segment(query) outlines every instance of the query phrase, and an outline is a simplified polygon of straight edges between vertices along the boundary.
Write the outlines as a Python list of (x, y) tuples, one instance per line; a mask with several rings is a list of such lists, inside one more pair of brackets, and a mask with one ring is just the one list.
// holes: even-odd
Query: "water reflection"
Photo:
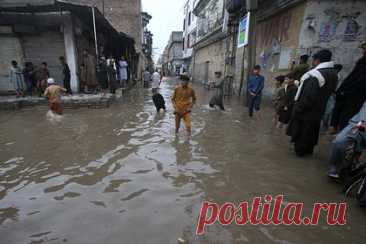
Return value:
[(151, 92), (147, 90), (133, 90), (106, 109), (94, 110), (66, 110), (63, 119), (55, 124), (46, 119), (47, 107), (1, 114), (0, 127), (0, 243), (89, 243), (176, 243), (180, 237), (192, 243), (319, 243), (320, 239), (327, 243), (337, 243), (340, 237), (352, 237), (355, 243), (362, 243), (365, 236), (359, 230), (365, 227), (363, 214), (356, 208), (350, 210), (350, 228), (321, 228), (261, 227), (209, 226), (206, 236), (195, 237), (195, 226), (201, 203), (204, 199), (218, 202), (247, 200), (261, 193), (286, 193), (290, 199), (312, 203), (314, 199), (328, 201), (341, 200), (337, 187), (324, 182), (322, 161), (318, 159), (306, 162), (296, 159), (287, 146), (287, 138), (274, 134), (269, 126), (271, 110), (267, 110), (266, 120), (258, 123), (249, 120), (239, 102), (234, 99), (226, 101), (228, 110), (224, 112), (209, 109), (206, 105), (211, 93), (197, 86), (198, 103), (192, 114), (193, 130), (191, 138), (187, 138), (183, 129), (178, 136), (174, 136), (174, 116), (169, 102), (175, 82), (166, 81), (161, 92), (169, 106), (166, 112), (157, 114), (151, 100)]

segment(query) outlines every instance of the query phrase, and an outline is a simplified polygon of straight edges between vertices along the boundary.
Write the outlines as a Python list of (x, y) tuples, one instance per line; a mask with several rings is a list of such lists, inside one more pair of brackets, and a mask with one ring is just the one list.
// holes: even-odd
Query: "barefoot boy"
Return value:
[(189, 86), (188, 85), (189, 81), (189, 77), (185, 76), (180, 77), (182, 81), (181, 85), (176, 88), (175, 87), (174, 93), (172, 99), (172, 103), (174, 107), (175, 111), (176, 133), (180, 132), (179, 131), (181, 119), (184, 121), (187, 132), (190, 137), (191, 133), (191, 122), (190, 115), (192, 108), (196, 101), (196, 98), (194, 90)]
[(48, 98), (49, 102), (49, 106), (51, 111), (57, 114), (62, 115), (63, 111), (63, 108), (61, 104), (61, 94), (62, 92), (66, 92), (67, 90), (63, 88), (56, 84), (53, 78), (49, 78), (47, 81), (48, 85), (47, 89), (45, 91), (44, 96)]

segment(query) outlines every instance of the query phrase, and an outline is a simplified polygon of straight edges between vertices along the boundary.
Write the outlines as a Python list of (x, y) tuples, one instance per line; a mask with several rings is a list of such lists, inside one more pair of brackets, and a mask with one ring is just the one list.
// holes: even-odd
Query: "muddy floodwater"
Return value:
[(65, 110), (65, 115), (58, 121), (47, 118), (47, 107), (37, 107), (14, 111), (0, 111), (0, 244), (57, 243), (88, 244), (132, 244), (148, 243), (154, 244), (177, 243), (180, 237), (188, 243), (278, 243), (282, 244), (349, 243), (366, 243), (366, 215), (353, 199), (348, 199), (347, 224), (343, 226), (327, 226), (323, 217), (318, 226), (234, 226), (221, 226), (217, 224), (209, 226), (203, 236), (195, 236), (195, 230), (201, 204), (205, 199), (219, 203), (249, 201), (256, 196), (285, 194), (285, 202), (305, 202), (305, 211), (310, 212), (313, 202), (342, 202), (341, 186), (328, 180), (325, 174), (327, 167), (327, 150), (329, 138), (322, 138), (321, 146), (317, 148), (314, 157), (302, 159), (295, 158), (287, 137), (273, 128), (272, 118), (273, 112), (270, 106), (264, 107), (261, 121), (250, 120), (246, 111), (237, 97), (225, 101), (228, 111), (211, 110), (207, 104), (214, 91), (208, 91), (199, 85), (195, 85), (198, 101), (192, 115), (193, 125), (192, 137), (188, 140), (183, 129), (178, 136), (174, 136), (174, 120), (170, 100), (176, 81), (166, 78), (161, 91), (169, 106), (166, 113), (157, 114), (151, 100), (151, 91), (147, 89), (130, 90), (122, 99), (115, 102), (109, 108)]

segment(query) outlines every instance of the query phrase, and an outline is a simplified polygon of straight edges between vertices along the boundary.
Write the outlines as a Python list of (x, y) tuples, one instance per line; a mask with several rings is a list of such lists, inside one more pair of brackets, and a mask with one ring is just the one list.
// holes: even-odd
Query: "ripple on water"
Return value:
[(119, 191), (118, 188), (123, 184), (130, 182), (132, 180), (126, 179), (119, 179), (115, 180), (111, 180), (108, 185), (103, 192), (106, 193), (118, 192)]
[(140, 196), (144, 193), (148, 191), (148, 189), (143, 189), (139, 190), (130, 194), (125, 197), (120, 200), (122, 201), (127, 201), (131, 200)]
[(76, 198), (82, 195), (80, 193), (72, 192), (66, 192), (68, 193), (63, 194), (65, 195), (59, 196), (54, 197), (55, 200), (60, 201), (64, 200), (66, 198)]
[(94, 204), (96, 206), (106, 208), (107, 207), (105, 203), (101, 201), (90, 201), (90, 203)]

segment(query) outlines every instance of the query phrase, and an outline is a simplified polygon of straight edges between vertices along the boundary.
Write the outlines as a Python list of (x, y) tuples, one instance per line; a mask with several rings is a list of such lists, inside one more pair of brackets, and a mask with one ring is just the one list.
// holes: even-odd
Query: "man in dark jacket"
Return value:
[(72, 95), (71, 84), (70, 85), (71, 79), (70, 70), (68, 65), (64, 57), (62, 55), (59, 59), (62, 65), (63, 69), (63, 80), (65, 89), (66, 89), (68, 94), (71, 95)]
[(366, 42), (361, 45), (361, 47), (363, 50), (363, 57), (357, 62), (355, 67), (353, 70), (340, 86), (336, 93), (336, 103), (333, 112), (331, 126), (336, 130), (341, 130), (346, 127), (349, 121), (361, 108), (363, 104), (366, 99)]
[(332, 54), (329, 50), (322, 50), (313, 55), (313, 66), (315, 68), (307, 72), (301, 79), (299, 88), (295, 97), (295, 104), (293, 110), (292, 118), (289, 125), (287, 133), (291, 137), (295, 147), (295, 152), (300, 157), (313, 154), (314, 147), (318, 143), (321, 120), (329, 97), (334, 90), (335, 90), (338, 79), (337, 74), (334, 68), (334, 63), (331, 62)]

